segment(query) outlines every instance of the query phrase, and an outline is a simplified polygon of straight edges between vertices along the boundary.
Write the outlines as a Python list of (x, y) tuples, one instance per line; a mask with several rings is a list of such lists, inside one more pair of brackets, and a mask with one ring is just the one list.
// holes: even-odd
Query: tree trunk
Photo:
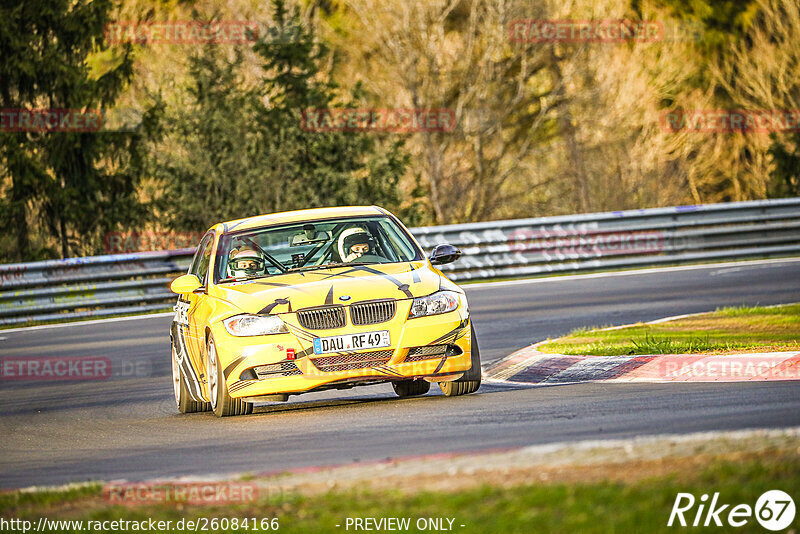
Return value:
[(17, 253), (20, 261), (30, 260), (30, 244), (26, 205), (28, 195), (25, 194), (25, 189), (21, 183), (25, 179), (22, 175), (18, 173), (19, 169), (14, 169), (10, 168), (9, 170), (12, 177), (12, 181), (10, 209), (13, 228), (16, 235)]
[(573, 124), (565, 89), (565, 81), (559, 63), (559, 59), (551, 48), (551, 78), (553, 86), (553, 95), (557, 102), (562, 102), (558, 115), (559, 130), (565, 144), (568, 157), (571, 163), (571, 170), (574, 177), (576, 194), (575, 200), (578, 213), (588, 213), (592, 207), (588, 184), (588, 178), (582, 153), (578, 145), (576, 129)]
[(63, 216), (59, 216), (59, 227), (61, 246), (61, 254), (63, 260), (69, 257), (69, 250), (68, 245), (66, 225)]

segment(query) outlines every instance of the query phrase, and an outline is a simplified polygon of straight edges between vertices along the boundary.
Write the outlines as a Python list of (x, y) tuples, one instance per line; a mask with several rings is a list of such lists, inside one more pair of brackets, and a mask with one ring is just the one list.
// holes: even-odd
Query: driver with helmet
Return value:
[(251, 248), (241, 248), (232, 252), (229, 259), (229, 269), (231, 277), (237, 278), (265, 274), (265, 261), (258, 252)]
[(362, 228), (357, 227), (345, 230), (340, 236), (338, 240), (338, 251), (340, 256), (344, 262), (352, 262), (364, 255), (369, 254), (374, 254), (375, 248), (374, 238)]

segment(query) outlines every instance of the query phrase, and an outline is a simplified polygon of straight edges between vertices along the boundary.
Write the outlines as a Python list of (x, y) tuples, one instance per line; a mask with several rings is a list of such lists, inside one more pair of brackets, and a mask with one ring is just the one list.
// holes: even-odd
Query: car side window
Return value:
[(207, 234), (203, 239), (198, 247), (197, 251), (193, 260), (190, 273), (195, 275), (200, 279), (202, 286), (206, 285), (212, 249), (213, 234)]

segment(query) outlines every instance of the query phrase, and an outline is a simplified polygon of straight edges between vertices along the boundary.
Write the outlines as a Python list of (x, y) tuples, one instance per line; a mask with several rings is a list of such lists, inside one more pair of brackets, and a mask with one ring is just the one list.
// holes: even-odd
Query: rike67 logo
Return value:
[(721, 501), (719, 492), (715, 492), (709, 501), (709, 494), (703, 494), (698, 501), (692, 493), (678, 493), (670, 514), (667, 526), (690, 526), (694, 527), (723, 526), (742, 527), (750, 523), (753, 518), (764, 528), (771, 531), (782, 531), (791, 525), (795, 517), (796, 511), (795, 504), (791, 496), (780, 490), (770, 490), (762, 494), (757, 500), (753, 508), (748, 504), (727, 505)]

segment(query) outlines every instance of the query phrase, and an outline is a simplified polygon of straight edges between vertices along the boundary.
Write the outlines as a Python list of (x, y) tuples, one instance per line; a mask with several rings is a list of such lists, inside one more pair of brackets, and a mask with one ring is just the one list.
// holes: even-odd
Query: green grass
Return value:
[(800, 351), (800, 304), (791, 304), (786, 306), (764, 307), (735, 307), (718, 309), (714, 312), (652, 325), (640, 324), (625, 328), (609, 330), (579, 328), (562, 338), (542, 344), (537, 348), (544, 352), (572, 355), (626, 355), (776, 351)]
[(80, 500), (83, 498), (98, 495), (102, 489), (102, 485), (98, 483), (88, 483), (64, 489), (29, 491), (17, 491), (0, 493), (0, 515), (5, 516), (4, 510), (26, 508), (37, 508), (57, 504), (61, 504)]
[[(15, 501), (4, 498), (0, 503), (0, 516), (33, 519), (43, 515), (51, 519), (131, 520), (229, 517), (279, 518), (280, 532), (299, 533), (343, 533), (347, 517), (409, 517), (413, 523), (419, 518), (454, 518), (454, 531), (467, 533), (592, 532), (674, 532), (666, 524), (677, 492), (691, 492), (697, 497), (705, 493), (720, 492), (720, 503), (755, 505), (758, 496), (767, 490), (780, 489), (795, 497), (800, 496), (800, 457), (796, 453), (784, 452), (758, 455), (736, 460), (711, 460), (701, 469), (687, 469), (678, 462), (670, 474), (627, 482), (613, 481), (574, 483), (543, 483), (504, 488), (486, 486), (452, 493), (422, 492), (411, 495), (394, 492), (361, 491), (331, 492), (318, 496), (263, 500), (255, 503), (212, 508), (165, 506), (127, 508), (107, 506), (99, 497), (99, 489), (84, 489), (80, 495), (73, 491), (64, 495), (60, 507), (52, 494), (38, 501), (25, 497)], [(736, 532), (764, 532), (755, 520)], [(793, 523), (793, 528), (800, 528), (800, 514)], [(419, 532), (412, 526), (408, 532)]]

